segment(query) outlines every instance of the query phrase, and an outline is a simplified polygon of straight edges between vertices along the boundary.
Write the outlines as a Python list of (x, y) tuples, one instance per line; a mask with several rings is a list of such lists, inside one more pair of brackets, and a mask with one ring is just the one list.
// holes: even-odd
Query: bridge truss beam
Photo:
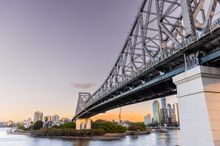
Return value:
[[(220, 21), (216, 19), (220, 17), (218, 12), (220, 0), (143, 0), (140, 8), (121, 51), (107, 78), (98, 90), (83, 101), (83, 106), (78, 102), (76, 114), (76, 117), (81, 115), (81, 113), (104, 101), (112, 99), (115, 96), (133, 88), (141, 82), (145, 83), (145, 82), (159, 75), (163, 75), (164, 73), (169, 72), (178, 66), (184, 64), (184, 59), (189, 59), (193, 56), (194, 58), (197, 52), (206, 50), (206, 53), (209, 52), (210, 44), (205, 44), (208, 38), (203, 42), (201, 40), (206, 37), (205, 34), (218, 26)], [(145, 77), (135, 82), (134, 81), (142, 72), (145, 72)], [(219, 36), (215, 35), (209, 41), (213, 41)], [(163, 64), (166, 66), (154, 67), (158, 64)], [(179, 57), (185, 53), (187, 58)], [(183, 51), (191, 49), (190, 51), (185, 52)], [(216, 42), (212, 43), (216, 45)], [(122, 86), (124, 90), (121, 90)], [(201, 53), (197, 53), (197, 55)]]

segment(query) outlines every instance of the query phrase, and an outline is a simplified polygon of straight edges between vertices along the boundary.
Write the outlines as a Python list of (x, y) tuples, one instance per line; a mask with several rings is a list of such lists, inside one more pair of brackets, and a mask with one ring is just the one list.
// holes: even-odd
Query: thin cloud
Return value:
[(85, 89), (83, 90), (88, 89), (89, 89), (95, 86), (95, 83), (72, 83), (70, 84), (72, 88), (73, 87), (75, 89)]

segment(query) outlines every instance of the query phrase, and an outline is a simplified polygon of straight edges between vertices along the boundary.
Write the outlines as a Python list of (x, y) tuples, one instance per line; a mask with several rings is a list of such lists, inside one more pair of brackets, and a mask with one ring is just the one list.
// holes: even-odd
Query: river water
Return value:
[(106, 140), (86, 140), (82, 139), (70, 140), (52, 139), (42, 138), (33, 138), (28, 136), (20, 135), (8, 135), (6, 131), (9, 129), (5, 128), (0, 128), (0, 146), (174, 146), (179, 145), (179, 132), (178, 130), (174, 130), (170, 131), (167, 133), (152, 133), (148, 135), (142, 135), (137, 137), (131, 136), (127, 136), (118, 140), (104, 141)]

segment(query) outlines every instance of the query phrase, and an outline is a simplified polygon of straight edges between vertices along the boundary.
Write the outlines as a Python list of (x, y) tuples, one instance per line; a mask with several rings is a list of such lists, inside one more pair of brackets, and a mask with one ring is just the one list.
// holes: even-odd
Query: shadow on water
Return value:
[(90, 145), (90, 141), (86, 140), (76, 140), (73, 142), (73, 146), (89, 146)]

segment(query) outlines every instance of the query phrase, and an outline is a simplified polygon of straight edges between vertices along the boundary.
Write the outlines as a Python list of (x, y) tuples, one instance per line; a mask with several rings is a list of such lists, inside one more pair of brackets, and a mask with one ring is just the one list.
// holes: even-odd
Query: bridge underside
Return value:
[(167, 79), (169, 80), (162, 81), (162, 82), (148, 88), (140, 90), (141, 91), (129, 93), (128, 95), (117, 98), (114, 100), (105, 104), (103, 104), (93, 109), (82, 116), (83, 117), (90, 117), (95, 115), (99, 113), (102, 113), (106, 111), (120, 107), (137, 103), (154, 99), (165, 96), (176, 94), (176, 88), (171, 79)]
[[(176, 54), (150, 69), (144, 72), (117, 89), (110, 92), (89, 106), (88, 106), (79, 114), (75, 118), (87, 118), (106, 111), (120, 107), (141, 102), (151, 100), (165, 96), (173, 95), (177, 93), (176, 88), (172, 81), (172, 77), (173, 77), (185, 71), (186, 69), (184, 57), (183, 58), (184, 54), (190, 54), (193, 52), (198, 52), (198, 50), (202, 50), (206, 52), (206, 54), (202, 54), (199, 58), (197, 64), (204, 65), (216, 67), (220, 67), (220, 37), (219, 39), (220, 33), (220, 27), (214, 33), (210, 34), (194, 44), (190, 47), (187, 48)], [(213, 45), (210, 47), (207, 42)], [(163, 71), (162, 73), (159, 71)]]
[[(132, 89), (114, 96), (113, 98), (108, 98), (111, 96), (106, 96), (103, 100), (98, 102), (90, 107), (89, 106), (87, 111), (86, 109), (80, 116), (82, 118), (87, 118), (106, 111), (120, 107), (137, 103), (150, 100), (156, 99), (165, 96), (173, 95), (177, 93), (176, 88), (172, 80), (172, 77), (177, 75), (185, 71), (185, 66), (183, 65), (179, 65), (179, 67), (174, 70), (154, 78), (148, 82), (140, 84), (140, 81), (144, 79), (144, 77), (140, 75), (139, 79), (137, 79), (136, 83), (139, 83), (136, 87)], [(208, 55), (200, 58), (200, 63), (203, 65), (207, 65), (215, 67), (220, 67), (220, 50), (216, 50), (218, 51), (211, 53)], [(127, 87), (128, 86), (123, 87), (126, 89)]]

